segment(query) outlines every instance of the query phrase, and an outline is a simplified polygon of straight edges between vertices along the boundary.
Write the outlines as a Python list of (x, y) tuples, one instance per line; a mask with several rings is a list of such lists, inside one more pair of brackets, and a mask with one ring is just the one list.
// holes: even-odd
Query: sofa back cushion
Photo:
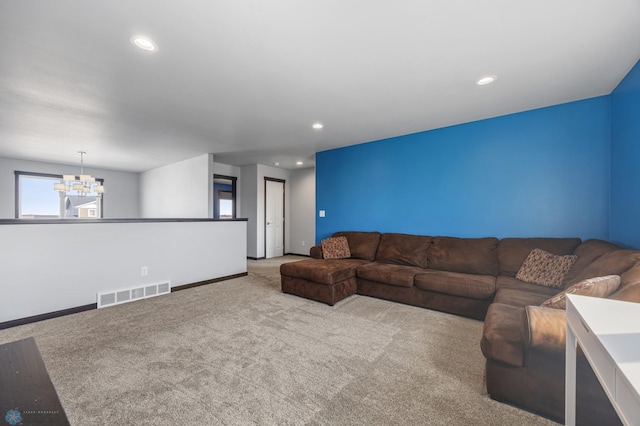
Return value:
[(500, 274), (514, 277), (523, 263), (533, 249), (537, 248), (556, 255), (571, 255), (581, 242), (580, 238), (506, 238), (501, 240), (498, 246), (498, 255)]
[(604, 254), (595, 260), (595, 261), (586, 267), (573, 279), (567, 282), (566, 285), (569, 286), (586, 279), (596, 277), (608, 275), (621, 275), (632, 268), (635, 264), (640, 262), (640, 250), (629, 250), (621, 249)]
[(379, 232), (369, 232), (347, 231), (345, 232), (337, 232), (333, 234), (333, 237), (345, 236), (347, 238), (348, 244), (352, 259), (360, 259), (374, 261), (381, 235)]
[(564, 281), (565, 284), (573, 280), (589, 265), (604, 254), (620, 249), (620, 247), (616, 245), (603, 240), (592, 239), (584, 242), (576, 248), (573, 254), (579, 257), (577, 261), (565, 276)]
[(423, 268), (427, 268), (427, 257), (433, 238), (429, 236), (424, 236), (393, 233), (384, 233), (381, 238), (375, 260), (382, 263), (415, 266)]
[(619, 289), (609, 297), (611, 299), (631, 302), (640, 303), (640, 263), (637, 263), (632, 267), (621, 275), (621, 283)]
[(497, 253), (498, 239), (493, 237), (479, 238), (434, 237), (432, 246), (428, 253), (428, 268), (447, 271), (485, 275), (497, 275), (499, 270)]

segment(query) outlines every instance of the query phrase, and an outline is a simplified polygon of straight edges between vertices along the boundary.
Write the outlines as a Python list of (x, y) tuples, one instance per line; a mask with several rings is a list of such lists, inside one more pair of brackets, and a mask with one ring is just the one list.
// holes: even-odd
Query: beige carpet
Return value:
[(479, 348), (482, 322), (362, 296), (354, 296), (333, 307), (280, 293), (278, 264), (299, 258), (291, 257), (249, 262), (249, 276), (123, 305), (91, 311), (0, 331), (0, 344), (34, 335), (72, 425), (505, 425), (551, 425), (555, 423), (488, 398), (484, 385), (484, 361)]

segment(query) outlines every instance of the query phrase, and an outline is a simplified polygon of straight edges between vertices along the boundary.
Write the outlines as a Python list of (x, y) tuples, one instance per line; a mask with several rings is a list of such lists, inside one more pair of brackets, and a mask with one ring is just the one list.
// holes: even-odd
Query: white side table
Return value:
[(640, 303), (625, 302), (606, 299), (574, 295), (568, 295), (566, 309), (567, 328), (566, 349), (565, 425), (575, 425), (576, 383), (576, 343), (579, 343), (586, 357), (622, 422), (627, 425), (640, 425)]

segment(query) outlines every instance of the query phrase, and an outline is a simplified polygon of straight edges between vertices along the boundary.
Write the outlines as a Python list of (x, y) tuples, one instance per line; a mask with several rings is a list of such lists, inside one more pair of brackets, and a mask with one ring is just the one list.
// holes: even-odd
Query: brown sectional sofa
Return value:
[[(311, 259), (283, 264), (280, 271), (283, 291), (332, 305), (355, 293), (484, 320), (481, 348), (486, 360), (487, 391), (492, 398), (517, 405), (561, 422), (564, 418), (565, 310), (539, 307), (542, 302), (564, 289), (545, 287), (520, 281), (515, 276), (531, 250), (537, 248), (559, 255), (575, 254), (578, 260), (564, 278), (564, 288), (588, 278), (609, 275), (621, 275), (621, 287), (608, 298), (640, 303), (640, 250), (627, 250), (602, 240), (590, 240), (583, 242), (577, 238), (460, 238), (370, 232), (340, 232), (333, 235), (347, 237), (351, 256), (347, 259), (325, 260), (320, 245), (311, 249)], [(620, 424), (617, 416), (583, 355), (578, 359), (577, 424)]]

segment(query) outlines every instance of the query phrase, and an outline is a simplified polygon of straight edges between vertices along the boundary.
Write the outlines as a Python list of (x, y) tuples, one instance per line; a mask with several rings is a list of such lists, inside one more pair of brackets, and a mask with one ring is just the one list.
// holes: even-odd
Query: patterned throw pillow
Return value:
[(552, 254), (540, 249), (533, 249), (529, 254), (517, 273), (516, 278), (523, 281), (549, 287), (561, 287), (563, 279), (566, 274), (577, 260), (577, 256), (573, 255), (561, 256)]
[(566, 294), (574, 294), (602, 298), (608, 296), (617, 290), (620, 284), (620, 276), (616, 275), (610, 275), (608, 276), (598, 277), (584, 280), (568, 288), (562, 292), (543, 302), (540, 306), (559, 309), (566, 309)]
[(348, 244), (347, 238), (344, 236), (340, 236), (338, 237), (334, 237), (323, 240), (321, 243), (323, 254), (324, 259), (338, 259), (349, 258), (351, 255)]

